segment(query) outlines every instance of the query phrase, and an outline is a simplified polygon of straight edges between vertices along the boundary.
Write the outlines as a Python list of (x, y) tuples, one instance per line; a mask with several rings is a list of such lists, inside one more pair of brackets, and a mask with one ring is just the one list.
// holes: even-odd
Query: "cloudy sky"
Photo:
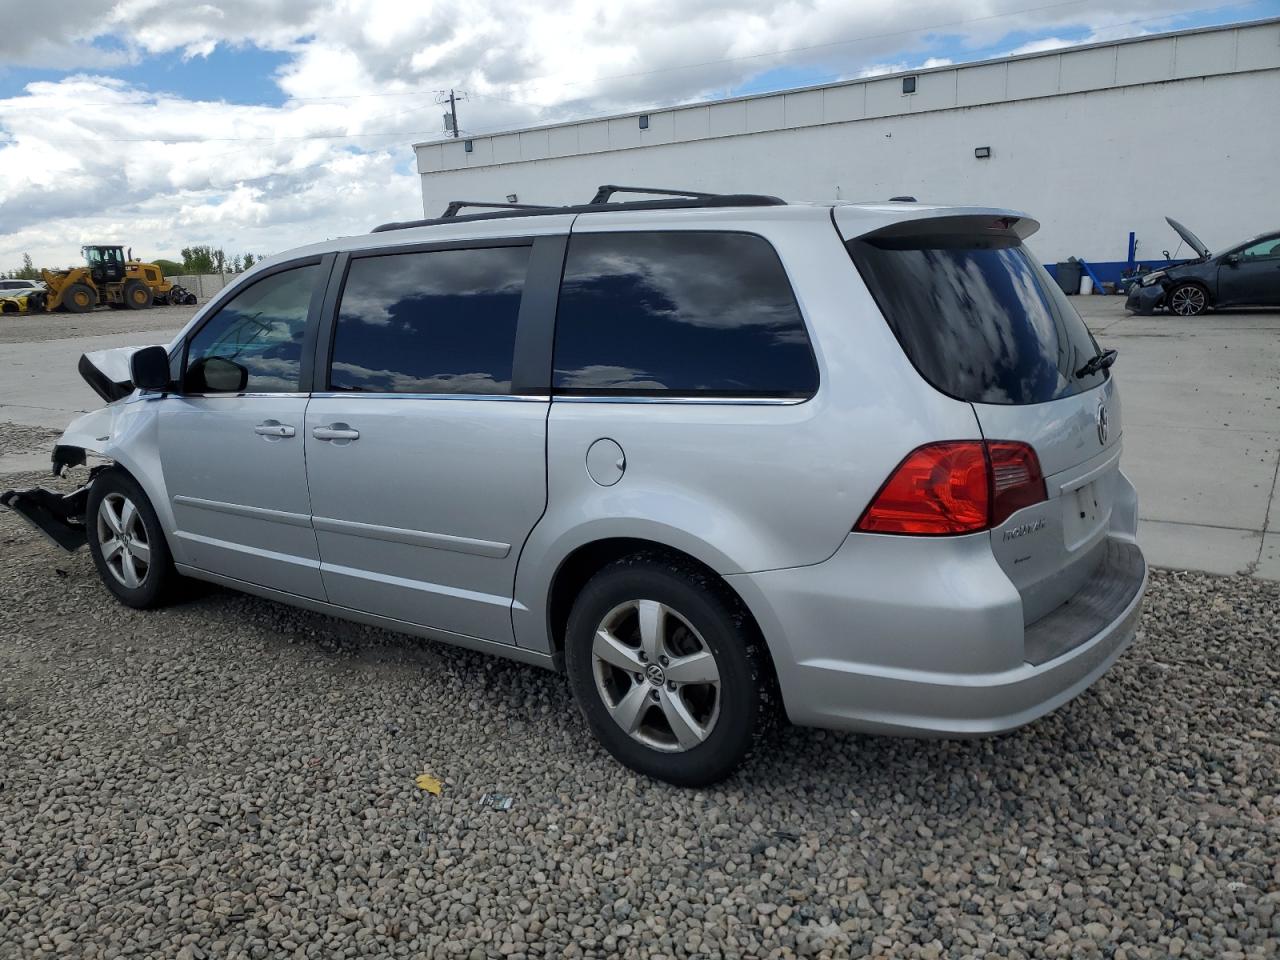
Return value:
[(364, 232), (378, 222), (423, 214), (410, 143), (443, 136), (438, 92), (451, 86), (467, 92), (458, 112), (464, 135), (794, 86), (874, 73), (1280, 14), (1280, 0), (1215, 5), (1211, 0), (922, 0), (771, 0), (612, 0), (608, 3), (525, 0), (273, 0), (57, 0), (57, 17), (45, 17), (31, 0), (0, 1), (0, 270), (18, 266), (24, 251), (47, 265), (75, 262), (81, 242), (121, 242), (147, 257), (175, 256), (182, 246), (207, 243), (236, 252), (272, 253), (325, 237)]

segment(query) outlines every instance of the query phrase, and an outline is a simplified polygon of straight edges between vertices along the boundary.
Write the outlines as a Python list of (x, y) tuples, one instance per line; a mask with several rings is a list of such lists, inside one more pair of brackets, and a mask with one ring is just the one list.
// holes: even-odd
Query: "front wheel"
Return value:
[(1208, 297), (1203, 288), (1193, 283), (1183, 283), (1173, 288), (1167, 295), (1168, 308), (1170, 313), (1180, 316), (1197, 316), (1203, 314), (1208, 306)]
[(62, 298), (62, 303), (67, 312), (78, 313), (86, 313), (93, 309), (97, 302), (97, 297), (93, 289), (83, 283), (73, 283), (65, 291)]
[(571, 686), (590, 729), (615, 758), (635, 771), (679, 786), (700, 787), (723, 780), (742, 762), (765, 729), (772, 709), (772, 687), (761, 646), (738, 601), (710, 576), (694, 567), (648, 557), (627, 557), (597, 573), (578, 596), (569, 619), (566, 638), (567, 667)]
[(90, 490), (86, 507), (86, 529), (89, 548), (100, 577), (107, 589), (121, 602), (130, 607), (145, 609), (163, 605), (169, 598), (177, 577), (160, 523), (146, 495), (132, 477), (120, 470), (114, 469), (97, 476)]

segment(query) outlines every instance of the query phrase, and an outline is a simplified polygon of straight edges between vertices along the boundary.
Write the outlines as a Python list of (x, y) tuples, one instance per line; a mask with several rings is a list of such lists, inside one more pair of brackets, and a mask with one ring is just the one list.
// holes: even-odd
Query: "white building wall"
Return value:
[[(927, 201), (1001, 205), (1027, 211), (1044, 225), (1031, 245), (1046, 263), (1074, 255), (1097, 261), (1125, 260), (1130, 229), (1139, 235), (1138, 259), (1153, 260), (1179, 242), (1162, 217), (1173, 214), (1215, 248), (1276, 226), (1280, 211), (1280, 21), (1255, 26), (1196, 32), (918, 73), (917, 94), (903, 96), (901, 76), (652, 112), (647, 130), (639, 130), (637, 114), (474, 139), (470, 154), (459, 141), (417, 145), (426, 216), (436, 216), (451, 199), (500, 200), (514, 192), (522, 202), (583, 203), (601, 183), (665, 186), (708, 191), (772, 193), (787, 199), (880, 199), (905, 193)], [(991, 159), (974, 159), (979, 146), (991, 147)]]

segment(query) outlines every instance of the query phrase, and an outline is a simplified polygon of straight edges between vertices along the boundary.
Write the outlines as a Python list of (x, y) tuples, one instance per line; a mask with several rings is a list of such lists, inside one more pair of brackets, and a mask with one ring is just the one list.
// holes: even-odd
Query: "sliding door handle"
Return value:
[(350, 442), (358, 439), (360, 435), (358, 430), (351, 428), (348, 424), (340, 422), (313, 428), (312, 434), (314, 438), (325, 441)]

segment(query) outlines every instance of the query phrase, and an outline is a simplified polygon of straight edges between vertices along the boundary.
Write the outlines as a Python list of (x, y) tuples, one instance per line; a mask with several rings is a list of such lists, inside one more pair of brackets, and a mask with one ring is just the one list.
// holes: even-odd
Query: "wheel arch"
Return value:
[(129, 475), (142, 489), (159, 519), (172, 556), (181, 563), (174, 535), (174, 517), (161, 467), (158, 440), (158, 400), (138, 399), (131, 401), (119, 401), (84, 415), (72, 422), (57, 441), (54, 457), (55, 472), (62, 466), (75, 466), (85, 463), (89, 454), (111, 461), (111, 465)]
[(551, 578), (546, 595), (546, 627), (550, 650), (558, 665), (562, 666), (567, 624), (575, 599), (591, 578), (611, 563), (628, 556), (649, 555), (693, 568), (706, 577), (730, 603), (740, 609), (745, 621), (762, 651), (770, 672), (776, 674), (768, 641), (756, 616), (742, 595), (706, 561), (686, 551), (655, 540), (633, 536), (611, 536), (588, 541), (577, 546), (562, 559)]
[(1203, 291), (1206, 301), (1206, 309), (1214, 306), (1216, 297), (1207, 280), (1198, 276), (1184, 276), (1182, 277), (1172, 278), (1163, 298), (1167, 310), (1168, 308), (1169, 300), (1174, 290), (1181, 286), (1186, 285), (1194, 286)]

